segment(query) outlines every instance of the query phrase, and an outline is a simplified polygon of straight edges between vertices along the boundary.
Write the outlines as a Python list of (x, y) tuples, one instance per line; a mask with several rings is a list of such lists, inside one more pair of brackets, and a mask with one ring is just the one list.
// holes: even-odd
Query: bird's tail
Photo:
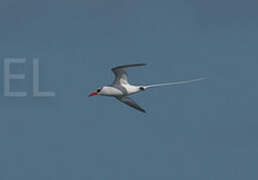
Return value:
[(199, 79), (194, 79), (190, 80), (180, 81), (174, 82), (164, 83), (149, 85), (144, 86), (144, 89), (152, 88), (157, 87), (164, 86), (168, 86), (177, 85), (186, 84), (199, 81), (207, 79), (208, 78), (197, 78)]

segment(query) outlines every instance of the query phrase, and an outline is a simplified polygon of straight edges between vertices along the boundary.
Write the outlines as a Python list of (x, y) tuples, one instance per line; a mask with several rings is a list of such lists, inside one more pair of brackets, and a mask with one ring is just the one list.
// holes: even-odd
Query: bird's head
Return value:
[(98, 88), (97, 90), (91, 93), (88, 97), (95, 96), (101, 94), (101, 92), (103, 88)]

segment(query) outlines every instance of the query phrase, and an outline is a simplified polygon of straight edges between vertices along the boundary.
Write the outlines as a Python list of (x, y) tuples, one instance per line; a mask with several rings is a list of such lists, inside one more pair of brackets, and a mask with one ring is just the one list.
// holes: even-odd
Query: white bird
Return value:
[(158, 87), (163, 86), (176, 85), (189, 83), (203, 80), (206, 78), (201, 78), (183, 81), (164, 83), (149, 85), (139, 85), (141, 86), (133, 85), (129, 84), (128, 80), (128, 76), (125, 68), (141, 66), (145, 66), (147, 64), (131, 64), (129, 65), (118, 66), (113, 68), (112, 69), (112, 70), (115, 75), (115, 79), (112, 85), (106, 86), (104, 86), (98, 89), (94, 92), (89, 95), (89, 97), (97, 95), (110, 96), (117, 98), (120, 101), (142, 112), (147, 112), (142, 108), (128, 96), (150, 88)]

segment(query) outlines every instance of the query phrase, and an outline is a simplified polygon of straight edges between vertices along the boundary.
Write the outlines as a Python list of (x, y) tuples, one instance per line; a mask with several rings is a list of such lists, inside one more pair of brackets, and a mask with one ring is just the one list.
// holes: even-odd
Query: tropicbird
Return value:
[(111, 85), (101, 87), (89, 95), (89, 97), (97, 95), (108, 96), (114, 97), (120, 101), (142, 112), (147, 112), (137, 104), (134, 100), (129, 97), (128, 96), (145, 90), (151, 88), (163, 86), (177, 85), (190, 83), (200, 81), (205, 79), (206, 78), (201, 78), (175, 82), (163, 83), (148, 85), (131, 85), (128, 81), (128, 76), (126, 70), (126, 69), (130, 67), (144, 66), (147, 64), (128, 64), (130, 65), (125, 65), (119, 66), (112, 68), (112, 70), (115, 75), (115, 79)]

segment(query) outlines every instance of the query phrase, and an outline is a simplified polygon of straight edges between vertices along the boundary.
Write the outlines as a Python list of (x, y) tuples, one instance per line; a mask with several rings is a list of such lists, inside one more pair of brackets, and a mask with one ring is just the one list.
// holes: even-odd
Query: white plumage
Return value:
[(96, 95), (111, 96), (116, 98), (120, 101), (142, 112), (146, 111), (137, 104), (129, 97), (128, 96), (135, 93), (151, 88), (163, 86), (179, 85), (184, 84), (200, 81), (205, 79), (206, 78), (201, 78), (183, 81), (164, 83), (150, 85), (146, 85), (138, 86), (129, 84), (128, 80), (128, 76), (126, 70), (126, 68), (132, 67), (143, 66), (147, 64), (132, 64), (128, 65), (119, 66), (112, 68), (112, 70), (115, 75), (115, 79), (112, 84), (112, 85), (108, 86), (104, 86), (96, 91), (90, 94), (89, 97), (92, 96)]

